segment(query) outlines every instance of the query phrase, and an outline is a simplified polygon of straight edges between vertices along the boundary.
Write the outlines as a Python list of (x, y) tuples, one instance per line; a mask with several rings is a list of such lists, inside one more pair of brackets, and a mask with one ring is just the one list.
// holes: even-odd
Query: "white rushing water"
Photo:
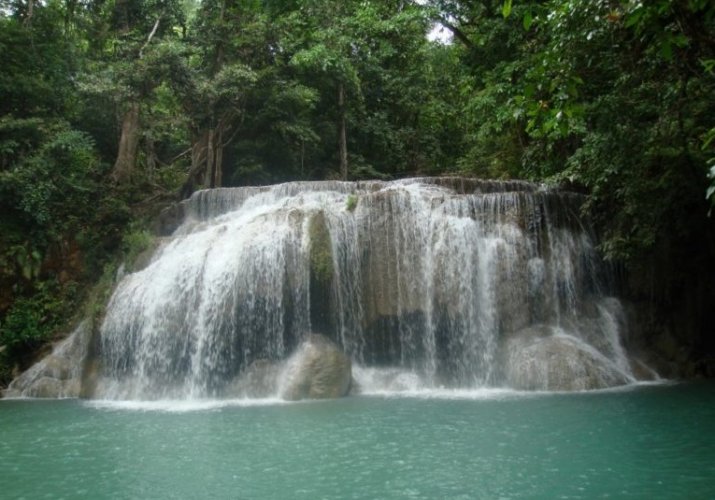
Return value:
[(458, 179), (413, 179), (386, 183), (304, 182), (261, 188), (220, 189), (200, 192), (184, 203), (185, 219), (144, 269), (124, 276), (111, 299), (96, 347), (97, 373), (92, 396), (110, 399), (193, 399), (211, 397), (240, 397), (247, 394), (245, 378), (257, 362), (275, 371), (309, 332), (319, 332), (336, 341), (353, 361), (355, 385), (364, 392), (497, 387), (556, 390), (607, 387), (633, 381), (627, 354), (619, 341), (624, 324), (618, 300), (607, 295), (602, 264), (598, 259), (587, 223), (579, 219), (577, 195), (548, 191), (524, 182), (483, 182)]

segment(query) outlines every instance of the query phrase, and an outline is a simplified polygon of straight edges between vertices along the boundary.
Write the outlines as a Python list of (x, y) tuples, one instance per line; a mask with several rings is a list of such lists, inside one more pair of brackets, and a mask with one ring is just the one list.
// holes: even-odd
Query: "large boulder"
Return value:
[(617, 366), (602, 354), (575, 337), (567, 335), (552, 335), (543, 337), (526, 335), (510, 339), (505, 345), (505, 378), (508, 385), (516, 389), (527, 390), (568, 391), (598, 389), (627, 384), (632, 381), (627, 374), (623, 373)]
[(336, 344), (324, 336), (317, 334), (310, 334), (299, 346), (297, 350), (287, 362), (280, 385), (280, 393), (283, 399), (289, 400), (337, 398), (347, 395), (350, 389), (352, 375), (350, 359), (344, 354)]

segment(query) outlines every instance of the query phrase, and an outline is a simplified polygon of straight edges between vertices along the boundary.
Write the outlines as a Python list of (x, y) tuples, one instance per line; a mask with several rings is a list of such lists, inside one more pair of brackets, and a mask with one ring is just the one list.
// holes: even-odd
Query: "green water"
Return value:
[(462, 394), (457, 397), (357, 397), (333, 401), (285, 404), (115, 405), (77, 401), (0, 401), (0, 498), (231, 498), (290, 499), (347, 498), (381, 499), (398, 498), (710, 498), (715, 497), (715, 384), (690, 384), (641, 387), (624, 391), (578, 394), (524, 395), (496, 392)]

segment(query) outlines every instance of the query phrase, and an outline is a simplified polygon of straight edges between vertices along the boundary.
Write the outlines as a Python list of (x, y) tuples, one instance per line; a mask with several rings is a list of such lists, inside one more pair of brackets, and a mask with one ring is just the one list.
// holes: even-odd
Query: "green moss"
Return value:
[(150, 232), (143, 228), (132, 228), (123, 236), (122, 248), (126, 265), (132, 270), (142, 268), (141, 261), (147, 259), (142, 259), (147, 251), (153, 251), (155, 244), (155, 238)]
[(309, 252), (310, 258), (310, 268), (311, 276), (321, 283), (327, 283), (332, 279), (334, 271), (333, 267), (332, 250), (330, 235), (323, 212), (320, 212), (311, 218), (308, 229), (310, 240), (310, 248)]
[(346, 203), (346, 210), (351, 212), (354, 211), (357, 206), (359, 200), (357, 195), (353, 194), (349, 194), (347, 198)]
[(91, 291), (83, 308), (83, 316), (91, 318), (94, 325), (99, 325), (106, 309), (107, 304), (116, 284), (116, 279), (118, 267), (115, 262), (110, 262), (105, 265), (101, 276), (92, 287)]

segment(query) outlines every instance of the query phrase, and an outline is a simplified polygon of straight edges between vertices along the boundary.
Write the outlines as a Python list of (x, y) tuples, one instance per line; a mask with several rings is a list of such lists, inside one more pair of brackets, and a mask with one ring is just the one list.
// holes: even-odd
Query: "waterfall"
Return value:
[(353, 361), (355, 384), (368, 393), (377, 384), (456, 388), (507, 387), (530, 389), (574, 389), (603, 387), (633, 382), (626, 353), (619, 340), (623, 326), (618, 299), (609, 296), (605, 269), (595, 250), (595, 242), (587, 222), (578, 216), (581, 197), (523, 182), (493, 182), (454, 178), (426, 178), (384, 182), (297, 182), (268, 187), (217, 189), (198, 192), (182, 204), (182, 221), (145, 268), (124, 277), (113, 294), (95, 344), (97, 367), (92, 396), (121, 399), (225, 397), (256, 366), (279, 366), (312, 331), (333, 339)]

